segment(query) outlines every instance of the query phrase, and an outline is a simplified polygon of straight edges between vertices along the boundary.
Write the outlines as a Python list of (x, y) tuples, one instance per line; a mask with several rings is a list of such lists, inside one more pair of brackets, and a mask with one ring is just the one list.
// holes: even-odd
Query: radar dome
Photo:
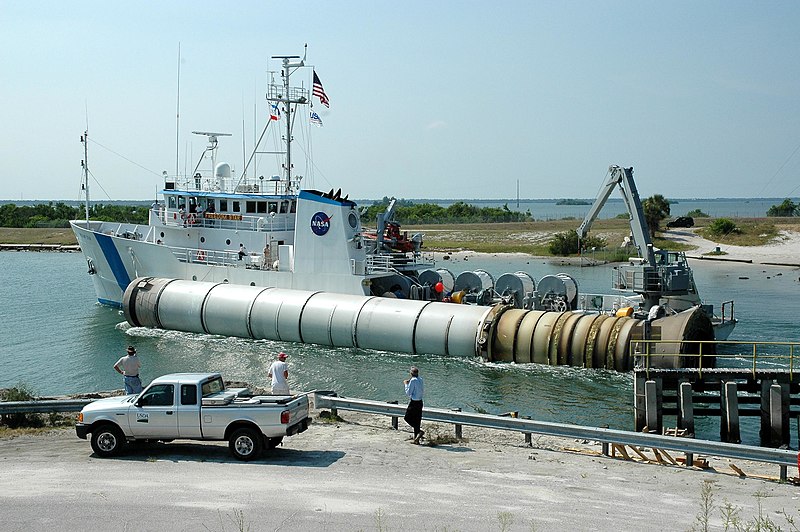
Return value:
[(229, 164), (224, 162), (216, 165), (215, 172), (215, 177), (219, 179), (230, 178), (231, 176), (231, 168)]

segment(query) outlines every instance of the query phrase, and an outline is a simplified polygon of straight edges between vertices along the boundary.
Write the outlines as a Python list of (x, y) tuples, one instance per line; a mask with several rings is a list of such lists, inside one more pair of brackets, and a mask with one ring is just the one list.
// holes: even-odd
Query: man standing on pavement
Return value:
[(132, 346), (127, 346), (127, 355), (120, 358), (113, 367), (116, 371), (124, 376), (124, 384), (126, 394), (139, 394), (142, 390), (142, 385), (139, 375), (141, 367), (141, 362), (136, 355), (136, 349)]
[(268, 372), (268, 377), (270, 377), (272, 381), (271, 393), (274, 395), (290, 395), (287, 379), (288, 379), (288, 366), (286, 362), (287, 354), (281, 351), (278, 355), (278, 361), (273, 362)]
[(413, 443), (418, 445), (425, 433), (421, 429), (422, 414), (423, 404), (423, 380), (419, 375), (419, 369), (413, 365), (410, 369), (411, 378), (404, 380), (405, 393), (410, 399), (404, 418), (404, 419), (414, 430), (414, 434)]

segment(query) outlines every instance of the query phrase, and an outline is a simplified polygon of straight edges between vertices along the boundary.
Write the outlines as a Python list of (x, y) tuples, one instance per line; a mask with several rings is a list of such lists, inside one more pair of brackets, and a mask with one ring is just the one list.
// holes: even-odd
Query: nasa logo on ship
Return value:
[(330, 217), (323, 212), (317, 212), (312, 216), (311, 221), (311, 228), (312, 232), (318, 236), (323, 236), (329, 231), (330, 227)]

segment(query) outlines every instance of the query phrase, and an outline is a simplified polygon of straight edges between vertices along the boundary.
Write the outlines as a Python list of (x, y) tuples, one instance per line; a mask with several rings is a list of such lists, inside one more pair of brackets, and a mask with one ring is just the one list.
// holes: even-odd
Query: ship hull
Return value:
[(87, 229), (86, 222), (72, 222), (71, 225), (86, 261), (99, 304), (121, 307), (124, 292), (130, 282), (137, 277), (150, 276), (178, 279), (304, 290), (318, 290), (358, 295), (370, 295), (370, 277), (320, 272), (308, 274), (263, 269), (260, 264), (249, 264), (248, 259), (240, 262), (234, 252), (228, 253), (224, 259), (217, 259), (218, 264), (210, 264), (210, 257), (198, 256), (196, 251), (172, 247), (145, 240), (126, 238), (118, 235), (135, 232), (135, 225), (114, 224), (115, 230), (111, 235), (106, 231), (102, 222), (90, 222)]

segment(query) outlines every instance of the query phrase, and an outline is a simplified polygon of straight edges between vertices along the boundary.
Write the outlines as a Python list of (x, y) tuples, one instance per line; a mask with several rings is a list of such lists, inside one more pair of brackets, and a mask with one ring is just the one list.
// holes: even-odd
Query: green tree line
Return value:
[[(13, 203), (0, 205), (0, 227), (19, 228), (62, 227), (69, 227), (69, 220), (85, 219), (85, 208), (79, 206), (73, 207), (62, 202), (18, 206)], [(95, 204), (90, 207), (89, 215), (92, 220), (146, 224), (148, 220), (148, 208), (143, 206), (113, 205)]]
[(771, 206), (766, 213), (768, 217), (785, 217), (800, 216), (800, 204), (796, 204), (789, 199), (785, 199), (781, 204)]
[[(414, 225), (425, 224), (471, 223), (513, 222), (530, 221), (534, 219), (528, 210), (524, 213), (510, 210), (506, 204), (501, 207), (479, 207), (462, 202), (457, 202), (445, 207), (431, 203), (416, 203), (406, 200), (398, 200), (395, 207), (393, 218), (402, 224)], [(378, 214), (385, 212), (390, 202), (390, 198), (384, 197), (381, 201), (370, 205), (362, 214), (362, 220), (366, 223), (375, 223)]]

